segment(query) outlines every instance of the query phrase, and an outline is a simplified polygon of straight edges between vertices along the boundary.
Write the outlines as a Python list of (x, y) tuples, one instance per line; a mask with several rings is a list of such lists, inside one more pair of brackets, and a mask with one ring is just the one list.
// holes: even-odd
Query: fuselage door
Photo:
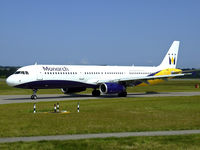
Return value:
[(38, 67), (36, 67), (37, 75), (37, 80), (43, 80), (43, 74), (41, 73), (43, 73), (41, 69)]

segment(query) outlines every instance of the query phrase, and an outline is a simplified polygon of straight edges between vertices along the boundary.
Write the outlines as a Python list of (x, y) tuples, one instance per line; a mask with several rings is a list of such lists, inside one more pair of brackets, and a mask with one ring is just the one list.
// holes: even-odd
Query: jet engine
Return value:
[(101, 84), (99, 88), (102, 93), (107, 94), (111, 94), (124, 92), (126, 89), (123, 85), (116, 83), (105, 83)]
[(74, 87), (72, 88), (62, 88), (61, 91), (65, 94), (69, 94), (79, 92), (85, 91), (87, 89), (84, 87)]

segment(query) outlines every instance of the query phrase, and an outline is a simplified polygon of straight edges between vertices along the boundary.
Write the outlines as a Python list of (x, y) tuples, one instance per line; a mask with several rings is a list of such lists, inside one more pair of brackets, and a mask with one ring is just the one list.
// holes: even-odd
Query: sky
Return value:
[(0, 66), (23, 66), (38, 63), (38, 64), (75, 65), (83, 64), (88, 65), (124, 65), (147, 66), (156, 66), (160, 64), (168, 50), (174, 40), (180, 40), (180, 45), (178, 63), (178, 68), (200, 68), (200, 1), (198, 0), (83, 0), (6, 0), (0, 0)]

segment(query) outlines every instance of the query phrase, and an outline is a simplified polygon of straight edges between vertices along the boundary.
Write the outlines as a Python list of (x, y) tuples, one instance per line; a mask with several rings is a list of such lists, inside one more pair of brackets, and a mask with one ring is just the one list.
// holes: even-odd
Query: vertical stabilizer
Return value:
[(172, 68), (176, 68), (178, 56), (179, 45), (180, 41), (174, 41), (171, 46), (169, 50), (164, 58), (162, 62), (159, 66), (159, 67), (163, 69)]

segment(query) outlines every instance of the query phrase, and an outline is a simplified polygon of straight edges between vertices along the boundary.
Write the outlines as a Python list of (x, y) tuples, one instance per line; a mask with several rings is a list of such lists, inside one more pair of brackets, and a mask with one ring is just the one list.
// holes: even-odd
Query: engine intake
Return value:
[(115, 83), (104, 83), (100, 85), (100, 88), (99, 88), (102, 93), (107, 94), (121, 93), (121, 92), (125, 91), (125, 87), (123, 85)]

